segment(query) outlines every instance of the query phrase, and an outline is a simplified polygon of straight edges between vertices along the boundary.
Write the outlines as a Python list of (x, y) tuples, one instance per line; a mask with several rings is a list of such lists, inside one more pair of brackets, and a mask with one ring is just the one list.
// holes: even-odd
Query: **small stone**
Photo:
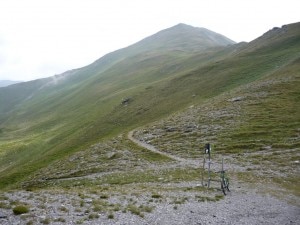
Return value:
[(85, 199), (85, 203), (89, 203), (88, 204), (93, 202), (93, 200), (91, 199)]
[(0, 213), (0, 219), (6, 219), (8, 217), (5, 215)]
[(230, 102), (235, 102), (243, 100), (243, 97), (238, 96), (240, 97), (235, 97), (231, 99), (227, 100)]
[(42, 215), (41, 215), (37, 217), (40, 219), (43, 220), (47, 219), (46, 218), (46, 216)]

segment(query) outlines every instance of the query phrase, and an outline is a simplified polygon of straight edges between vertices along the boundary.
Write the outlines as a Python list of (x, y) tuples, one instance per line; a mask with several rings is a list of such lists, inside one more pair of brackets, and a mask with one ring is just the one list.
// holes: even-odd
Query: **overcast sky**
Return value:
[(224, 35), (237, 42), (244, 41), (248, 42), (258, 37), (275, 26), (279, 27), (283, 25), (300, 21), (300, 0), (294, 0), (154, 0), (0, 0), (0, 79), (21, 80), (25, 81), (59, 74), (67, 70), (81, 67), (91, 63), (107, 53), (125, 47), (161, 30), (175, 25), (179, 23), (184, 23), (198, 27), (203, 27)]

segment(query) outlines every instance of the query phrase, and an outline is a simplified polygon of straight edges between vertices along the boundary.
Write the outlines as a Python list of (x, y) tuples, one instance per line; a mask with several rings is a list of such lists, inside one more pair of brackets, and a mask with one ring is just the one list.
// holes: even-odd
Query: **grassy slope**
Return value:
[[(140, 61), (136, 65), (136, 58), (130, 57), (123, 61), (119, 61), (115, 66), (106, 71), (105, 76), (99, 75), (92, 76), (82, 83), (69, 87), (70, 92), (57, 92), (52, 95), (40, 95), (22, 108), (17, 112), (19, 120), (8, 121), (2, 129), (1, 138), (1, 169), (0, 182), (2, 187), (21, 180), (40, 168), (44, 167), (52, 161), (66, 156), (70, 153), (84, 148), (104, 137), (112, 137), (122, 131), (137, 127), (156, 120), (188, 105), (198, 103), (244, 84), (248, 83), (269, 75), (298, 57), (299, 47), (299, 38), (292, 38), (300, 36), (296, 33), (288, 39), (279, 40), (276, 44), (281, 48), (273, 48), (267, 45), (261, 48), (251, 48), (234, 55), (231, 48), (226, 50), (205, 55), (198, 55), (190, 56), (185, 53), (175, 54), (171, 52), (158, 57), (156, 51), (137, 57)], [(122, 99), (130, 96), (131, 100), (128, 105), (120, 105)]]
[[(247, 158), (241, 157), (241, 162), (246, 161), (259, 167), (249, 168), (250, 171), (254, 171), (253, 174), (259, 177), (261, 176), (265, 182), (270, 180), (291, 191), (298, 196), (300, 195), (299, 182), (299, 166), (296, 162), (300, 156), (299, 152), (300, 148), (299, 129), (300, 125), (299, 105), (300, 89), (300, 57), (289, 65), (278, 70), (274, 74), (261, 82), (260, 85), (252, 87), (253, 91), (268, 93), (260, 98), (260, 99), (244, 105), (244, 122), (232, 131), (229, 142), (230, 146), (221, 146), (224, 151), (244, 153)], [(219, 138), (224, 140), (222, 136)]]
[[(282, 197), (287, 192), (299, 196), (299, 172), (300, 142), (299, 135), (300, 117), (299, 113), (300, 81), (300, 57), (294, 60), (272, 73), (246, 85), (242, 85), (230, 91), (210, 99), (206, 103), (201, 104), (146, 127), (137, 135), (141, 138), (149, 141), (159, 149), (166, 152), (186, 158), (201, 158), (201, 150), (205, 143), (210, 142), (213, 146), (213, 158), (215, 162), (219, 162), (222, 155), (226, 158), (226, 168), (230, 168), (231, 175), (237, 175), (241, 179), (253, 184), (262, 183), (266, 189), (272, 183), (272, 188), (267, 193), (278, 192), (278, 187), (274, 188), (274, 184), (285, 189), (275, 194)], [(239, 165), (238, 169), (234, 169), (231, 164)], [(172, 128), (172, 132), (166, 131)], [(149, 138), (149, 134), (154, 136)], [(236, 101), (233, 99), (241, 99)]]
[[(186, 70), (197, 66), (196, 61), (186, 68), (184, 62), (191, 55), (185, 54), (168, 54), (157, 56), (156, 51), (142, 56), (132, 57), (120, 62), (106, 71), (104, 75), (90, 77), (79, 85), (75, 82), (61, 90), (54, 91), (49, 87), (50, 91), (46, 88), (16, 111), (11, 120), (7, 120), (2, 129), (1, 138), (1, 174), (3, 186), (21, 179), (27, 176), (37, 169), (45, 166), (50, 162), (65, 156), (74, 151), (84, 148), (108, 135), (112, 136), (121, 131), (144, 124), (162, 116), (177, 108), (171, 107), (163, 111), (159, 109), (159, 104), (147, 113), (143, 113), (135, 119), (128, 113), (120, 114), (126, 108), (134, 111), (137, 104), (136, 97), (145, 94), (144, 102), (150, 102), (151, 95), (146, 94), (156, 92), (151, 86), (152, 82), (155, 89), (158, 81), (168, 82), (169, 77), (177, 73), (181, 73)], [(132, 107), (125, 107), (121, 105), (122, 99), (126, 97), (133, 97)], [(211, 60), (215, 51), (206, 56), (199, 55), (203, 62)], [(142, 109), (140, 104), (135, 114)], [(141, 61), (136, 65), (137, 58)]]

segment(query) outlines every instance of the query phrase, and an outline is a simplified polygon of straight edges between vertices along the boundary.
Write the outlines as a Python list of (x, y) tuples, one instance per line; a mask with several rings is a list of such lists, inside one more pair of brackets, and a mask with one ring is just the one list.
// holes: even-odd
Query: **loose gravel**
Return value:
[[(300, 207), (275, 198), (269, 195), (264, 195), (257, 192), (246, 187), (246, 184), (236, 184), (231, 188), (231, 192), (219, 201), (198, 200), (197, 196), (200, 192), (186, 191), (173, 191), (162, 193), (162, 198), (149, 202), (149, 193), (145, 193), (138, 196), (115, 195), (111, 195), (106, 201), (111, 204), (119, 205), (120, 209), (114, 211), (102, 212), (93, 212), (93, 201), (100, 198), (95, 194), (87, 194), (84, 198), (76, 193), (68, 192), (64, 193), (49, 191), (36, 191), (32, 192), (18, 191), (1, 194), (0, 221), (0, 225), (35, 224), (89, 224), (93, 225), (104, 224), (111, 225), (115, 224), (124, 225), (131, 225), (136, 224), (147, 225), (154, 224), (158, 225), (213, 224), (217, 224), (240, 225), (245, 224), (249, 225), (264, 224), (300, 224)], [(128, 210), (124, 210), (127, 205), (132, 203), (137, 206), (146, 204), (154, 208), (152, 211), (144, 212), (139, 215), (133, 213)], [(30, 212), (22, 215), (13, 215), (12, 206), (23, 203), (28, 204), (30, 208)], [(185, 201), (178, 203), (174, 202), (175, 198), (184, 198)], [(176, 185), (180, 186), (185, 184), (164, 184), (172, 187)], [(196, 183), (188, 183), (184, 185), (191, 186), (196, 186)], [(217, 190), (215, 194), (221, 195), (221, 191)]]

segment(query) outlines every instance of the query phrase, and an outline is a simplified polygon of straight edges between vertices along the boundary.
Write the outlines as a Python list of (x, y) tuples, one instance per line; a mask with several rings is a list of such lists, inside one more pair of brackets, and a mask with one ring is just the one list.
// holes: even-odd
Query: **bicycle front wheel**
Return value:
[(225, 181), (227, 191), (230, 192), (229, 187), (229, 180), (230, 179), (226, 178)]

